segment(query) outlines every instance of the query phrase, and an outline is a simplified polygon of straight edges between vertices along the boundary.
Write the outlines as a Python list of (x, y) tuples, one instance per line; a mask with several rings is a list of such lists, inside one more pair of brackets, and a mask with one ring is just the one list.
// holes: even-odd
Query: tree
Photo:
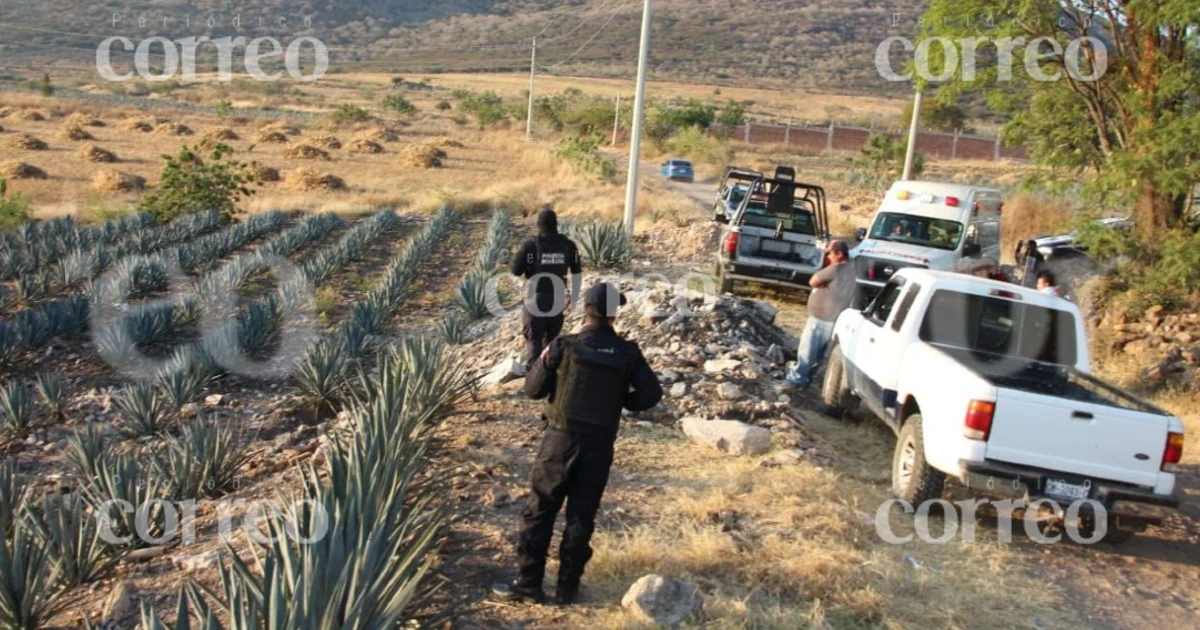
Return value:
[[(923, 19), (922, 39), (988, 36), (990, 42), (979, 47), (981, 54), (991, 50), (989, 63), (977, 65), (973, 78), (965, 72), (966, 64), (956, 64), (949, 80), (939, 88), (939, 96), (949, 99), (970, 89), (983, 89), (990, 106), (1012, 116), (1003, 133), (1006, 142), (1027, 144), (1034, 159), (1070, 179), (1089, 169), (1096, 174), (1086, 189), (1095, 196), (1132, 205), (1141, 242), (1149, 246), (1161, 231), (1183, 224), (1188, 193), (1200, 176), (1200, 47), (1195, 42), (1200, 23), (1200, 0), (1149, 1), (1141, 0), (933, 0)], [(946, 68), (945, 47), (930, 46), (929, 67), (934, 76)], [(1003, 58), (995, 42), (1007, 36), (1014, 45), (1011, 64), (992, 63)], [(995, 25), (982, 32), (980, 24)]]
[[(249, 186), (260, 183), (247, 164), (225, 158), (233, 151), (228, 145), (220, 144), (211, 145), (202, 143), (194, 148), (185, 145), (176, 156), (163, 155), (164, 164), (156, 190), (142, 199), (138, 210), (148, 212), (164, 222), (183, 215), (214, 209), (229, 218), (236, 212), (238, 202), (242, 197), (253, 195), (255, 191)], [(199, 152), (209, 148), (208, 158), (202, 158)]]
[(720, 127), (720, 133), (722, 137), (728, 138), (732, 133), (734, 128), (744, 125), (747, 121), (747, 111), (744, 103), (731, 98), (726, 105), (721, 109), (717, 117), (717, 122)]
[(54, 88), (47, 72), (44, 72), (39, 86), (39, 90), (43, 96), (51, 96), (54, 92)]
[[(896, 136), (875, 134), (869, 137), (861, 150), (860, 156), (854, 161), (854, 168), (863, 184), (875, 189), (882, 190), (902, 175), (907, 145), (906, 140)], [(915, 153), (911, 175), (918, 175), (923, 172), (924, 158), (920, 153)]]
[[(960, 131), (964, 133), (973, 133), (974, 129), (968, 122), (968, 117), (966, 111), (955, 103), (946, 103), (937, 99), (932, 99), (923, 103), (920, 119), (920, 123), (922, 128), (949, 133)], [(912, 116), (912, 102), (905, 106), (901, 119), (904, 127), (908, 126)]]

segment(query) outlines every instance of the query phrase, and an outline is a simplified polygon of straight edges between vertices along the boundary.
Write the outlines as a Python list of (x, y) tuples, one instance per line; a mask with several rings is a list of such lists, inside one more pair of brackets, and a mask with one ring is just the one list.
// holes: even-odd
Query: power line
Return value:
[(630, 0), (624, 0), (624, 2), (620, 5), (611, 13), (607, 19), (593, 35), (571, 54), (566, 58), (548, 67), (548, 69), (553, 69), (561, 66), (575, 58), (598, 37), (628, 3)]
[(547, 41), (553, 41), (569, 37), (575, 33), (589, 22), (593, 18), (600, 14), (606, 8), (616, 0), (603, 0), (600, 5), (594, 8), (589, 14), (584, 16), (583, 20), (568, 32), (551, 36)]

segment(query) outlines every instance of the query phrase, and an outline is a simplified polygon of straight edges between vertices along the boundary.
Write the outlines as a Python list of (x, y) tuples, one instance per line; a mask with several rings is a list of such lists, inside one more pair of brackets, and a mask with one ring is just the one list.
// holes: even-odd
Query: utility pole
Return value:
[(527, 128), (526, 133), (527, 139), (532, 139), (535, 97), (534, 92), (534, 87), (536, 75), (537, 53), (537, 43), (538, 37), (534, 36), (532, 46), (529, 97), (527, 120)]
[(621, 99), (619, 93), (616, 98), (616, 105), (614, 119), (612, 146), (616, 146), (618, 140), (620, 109), (620, 103)]
[(919, 122), (922, 104), (922, 93), (919, 89), (915, 94), (912, 116), (902, 178), (902, 180), (907, 180), (911, 179), (911, 175), (919, 129)]
[(634, 102), (627, 184), (624, 221), (627, 232), (633, 236), (638, 182), (638, 175), (640, 167), (640, 149), (645, 101), (645, 81), (650, 35), (651, 13), (651, 0), (644, 0), (636, 93)]

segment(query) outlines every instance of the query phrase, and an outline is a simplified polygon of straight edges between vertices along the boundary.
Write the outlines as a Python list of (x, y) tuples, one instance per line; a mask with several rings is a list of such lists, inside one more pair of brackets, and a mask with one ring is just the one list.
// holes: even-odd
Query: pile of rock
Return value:
[(1111, 350), (1130, 356), (1140, 365), (1148, 366), (1143, 370), (1142, 377), (1157, 382), (1170, 381), (1200, 390), (1200, 313), (1167, 314), (1163, 306), (1153, 306), (1146, 311), (1141, 321), (1130, 322), (1125, 314), (1115, 314), (1101, 321), (1101, 328), (1111, 331)]

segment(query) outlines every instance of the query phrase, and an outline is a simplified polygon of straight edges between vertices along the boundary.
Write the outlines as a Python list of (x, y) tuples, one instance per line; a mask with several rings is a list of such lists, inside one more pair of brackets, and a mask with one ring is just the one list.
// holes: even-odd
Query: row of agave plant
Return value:
[(192, 240), (223, 225), (225, 221), (224, 216), (214, 210), (184, 216), (166, 225), (156, 225), (125, 233), (116, 241), (109, 243), (101, 242), (89, 247), (76, 248), (55, 264), (47, 265), (18, 276), (14, 282), (15, 298), (25, 305), (50, 294), (67, 290), (77, 283), (94, 278), (116, 261), (129, 256), (146, 255), (167, 247)]
[(90, 248), (99, 244), (112, 244), (131, 231), (152, 227), (156, 222), (150, 214), (140, 213), (111, 219), (97, 226), (81, 226), (70, 216), (46, 221), (27, 222), (14, 231), (0, 235), (0, 279), (7, 280), (51, 264), (73, 251)]
[[(280, 285), (274, 292), (239, 309), (230, 308), (216, 317), (225, 319), (200, 341), (176, 349), (171, 359), (153, 380), (135, 383), (121, 390), (114, 401), (121, 417), (122, 430), (128, 437), (141, 437), (159, 434), (169, 429), (184, 406), (197, 400), (208, 386), (244, 357), (259, 354), (270, 342), (283, 324), (303, 307), (308, 298), (307, 286), (325, 282), (340, 269), (363, 254), (370, 243), (384, 236), (399, 221), (391, 209), (379, 213), (353, 227), (335, 243), (317, 252), (303, 267), (300, 275)], [(228, 303), (242, 281), (268, 266), (270, 256), (283, 256), (325, 236), (342, 222), (334, 214), (314, 216), (266, 242), (255, 252), (238, 256), (204, 279), (197, 294), (185, 299), (183, 305), (173, 309), (169, 303), (160, 309), (168, 322), (159, 327), (173, 329), (166, 334), (195, 324), (201, 300), (207, 309), (215, 304)], [(138, 334), (159, 334), (153, 322), (144, 324), (139, 316), (97, 341), (101, 352), (118, 352), (139, 342)]]
[[(89, 330), (92, 304), (109, 305), (124, 301), (126, 295), (165, 289), (169, 284), (169, 261), (175, 260), (184, 271), (193, 270), (203, 264), (221, 257), (255, 239), (281, 228), (287, 220), (280, 211), (252, 216), (244, 222), (214, 233), (167, 249), (152, 256), (135, 256), (123, 259), (114, 264), (112, 277), (128, 279), (128, 290), (117, 297), (115, 287), (124, 283), (113, 280), (95, 282), (80, 292), (18, 312), (12, 321), (0, 323), (0, 364), (13, 361), (24, 351), (39, 349), (55, 337), (73, 338)], [(208, 230), (209, 222), (206, 214), (190, 220), (194, 229), (201, 232)]]
[[(473, 267), (460, 282), (456, 292), (455, 303), (467, 317), (473, 320), (486, 316), (489, 311), (487, 286), (493, 275), (497, 265), (503, 258), (508, 249), (508, 245), (512, 230), (511, 217), (503, 210), (496, 210), (493, 214), (486, 237), (477, 254)], [(443, 324), (443, 332), (453, 329), (450, 325)]]
[(581, 258), (587, 266), (602, 269), (618, 269), (628, 265), (632, 258), (633, 252), (632, 241), (628, 231), (620, 221), (594, 221), (585, 223), (563, 222), (561, 226), (562, 232), (568, 236), (577, 244)]
[[(409, 627), (412, 612), (423, 607), (433, 590), (423, 582), (434, 566), (434, 552), (444, 534), (448, 511), (444, 493), (445, 478), (428, 472), (426, 456), (433, 427), (475, 387), (460, 359), (451, 358), (440, 341), (410, 337), (377, 356), (372, 369), (356, 361), (357, 371), (346, 406), (353, 430), (332, 439), (325, 472), (308, 465), (302, 468), (303, 487), (298, 497), (282, 498), (286, 503), (306, 507), (269, 516), (265, 525), (266, 541), (247, 537), (254, 550), (254, 562), (246, 562), (228, 545), (228, 564), (220, 563), (220, 589), (210, 589), (191, 579), (180, 589), (173, 628), (222, 629), (218, 616), (228, 619), (229, 627), (241, 630), (367, 628)], [(142, 630), (165, 630), (169, 627), (152, 607), (142, 605)], [(428, 626), (443, 619), (424, 618), (419, 621)]]
[[(61, 487), (40, 497), (35, 494), (35, 485), (19, 474), (13, 462), (0, 463), (0, 527), (5, 537), (0, 547), (0, 628), (30, 630), (42, 627), (69, 604), (64, 596), (69, 589), (104, 578), (129, 551), (178, 534), (181, 523), (172, 519), (162, 502), (176, 503), (221, 497), (235, 487), (238, 472), (249, 456), (238, 429), (229, 423), (198, 418), (183, 427), (177, 436), (167, 436), (155, 446), (138, 453), (119, 453), (109, 439), (91, 424), (69, 437), (66, 454), (68, 479), (75, 486), (68, 492)], [(138, 509), (128, 513), (119, 508), (122, 501)]]
[(321, 417), (345, 398), (348, 378), (353, 362), (367, 352), (369, 336), (378, 334), (401, 306), (423, 262), (443, 239), (458, 216), (448, 207), (443, 207), (400, 250), (389, 263), (370, 292), (353, 306), (347, 318), (333, 335), (317, 342), (309, 348), (296, 367), (295, 380), (302, 395), (312, 403), (314, 417)]

